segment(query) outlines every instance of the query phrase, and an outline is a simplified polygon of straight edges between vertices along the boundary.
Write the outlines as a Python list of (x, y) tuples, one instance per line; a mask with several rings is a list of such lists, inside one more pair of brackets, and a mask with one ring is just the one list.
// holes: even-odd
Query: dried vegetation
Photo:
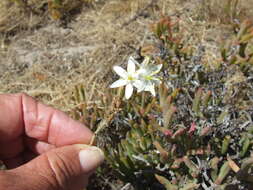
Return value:
[[(69, 5), (67, 0), (59, 8), (45, 1), (14, 1), (3, 0), (0, 5), (1, 11), (0, 31), (2, 36), (0, 69), (0, 92), (25, 92), (49, 104), (66, 111), (70, 116), (83, 122), (95, 132), (98, 145), (106, 151), (107, 161), (98, 171), (88, 189), (129, 189), (186, 190), (201, 189), (205, 190), (250, 189), (252, 185), (252, 174), (253, 82), (253, 24), (245, 19), (253, 17), (250, 0), (231, 0), (222, 1), (182, 0), (178, 1), (170, 0), (137, 0), (113, 0), (90, 2), (79, 9), (81, 1)], [(108, 89), (108, 84), (116, 78), (110, 70), (112, 65), (119, 64), (124, 66), (129, 55), (133, 55), (140, 62), (147, 55), (157, 63), (163, 63), (162, 79), (163, 83), (159, 88), (157, 97), (151, 97), (148, 93), (137, 94), (129, 101), (123, 100), (123, 89), (115, 90)], [(20, 2), (28, 2), (26, 6)]]

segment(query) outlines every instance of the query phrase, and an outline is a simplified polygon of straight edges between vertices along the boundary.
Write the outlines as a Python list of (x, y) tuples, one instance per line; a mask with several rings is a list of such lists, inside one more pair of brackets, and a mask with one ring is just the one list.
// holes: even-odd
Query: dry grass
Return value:
[[(88, 89), (95, 86), (102, 91), (103, 87), (107, 85), (110, 80), (111, 66), (115, 64), (121, 64), (131, 54), (136, 51), (136, 48), (143, 42), (147, 32), (147, 27), (150, 22), (150, 18), (146, 19), (141, 16), (138, 22), (135, 20), (127, 24), (138, 12), (140, 8), (150, 3), (142, 0), (138, 1), (126, 1), (128, 2), (114, 1), (110, 1), (107, 3), (96, 4), (94, 8), (84, 7), (82, 13), (77, 16), (75, 21), (69, 22), (67, 28), (62, 28), (57, 24), (50, 22), (36, 30), (21, 30), (13, 37), (8, 37), (8, 42), (2, 37), (2, 47), (0, 68), (1, 79), (0, 86), (1, 92), (18, 92), (22, 91), (39, 98), (45, 102), (67, 111), (71, 110), (71, 93), (75, 85), (82, 83), (86, 83)], [(152, 11), (152, 6), (145, 11)], [(21, 19), (20, 26), (24, 24)], [(10, 29), (6, 27), (6, 33)]]
[[(115, 64), (123, 64), (129, 55), (136, 54), (138, 48), (149, 43), (153, 43), (153, 39), (148, 26), (162, 15), (172, 15), (174, 20), (178, 20), (181, 26), (189, 38), (184, 40), (197, 49), (203, 44), (206, 48), (207, 52), (204, 59), (207, 63), (211, 60), (220, 59), (217, 56), (218, 48), (217, 43), (230, 34), (220, 25), (220, 20), (226, 18), (223, 11), (226, 4), (216, 0), (208, 1), (202, 1), (196, 4), (197, 0), (183, 0), (179, 1), (171, 0), (148, 0), (132, 0), (120, 1), (114, 0), (100, 1), (91, 7), (84, 6), (81, 13), (74, 16), (68, 16), (73, 19), (67, 23), (67, 27), (63, 27), (57, 22), (50, 20), (47, 12), (36, 14), (27, 14), (22, 7), (16, 5), (7, 0), (0, 1), (0, 32), (2, 36), (1, 43), (2, 50), (0, 54), (1, 58), (0, 65), (1, 71), (0, 92), (18, 92), (23, 91), (40, 99), (49, 104), (67, 111), (71, 110), (71, 92), (75, 85), (81, 83), (85, 83), (88, 89), (95, 86), (98, 90), (102, 91), (111, 81), (111, 67)], [(241, 0), (238, 6), (240, 18), (252, 15), (250, 0)], [(35, 10), (39, 10), (45, 5), (46, 1), (39, 1), (35, 0), (29, 5)], [(64, 2), (69, 11), (74, 9), (77, 4), (68, 5), (70, 1), (66, 0)], [(215, 13), (219, 13), (220, 17), (214, 17)], [(10, 32), (15, 35), (9, 37)], [(203, 18), (200, 19), (202, 13)]]
[(1, 9), (0, 16), (0, 31), (1, 33), (12, 32), (16, 32), (21, 29), (25, 28), (26, 29), (33, 28), (33, 27), (38, 25), (39, 24), (43, 21), (44, 17), (43, 15), (38, 15), (32, 14), (21, 6), (20, 5), (9, 0), (4, 0), (0, 2), (0, 11)]
[[(161, 15), (170, 15), (174, 21), (178, 21), (184, 32), (185, 41), (197, 50), (202, 46), (205, 46), (206, 51), (202, 60), (206, 63), (213, 63), (220, 58), (218, 53), (220, 44), (230, 35), (231, 29), (226, 23), (231, 21), (231, 15), (223, 11), (226, 5), (218, 0), (124, 0), (112, 0), (100, 1), (92, 6), (84, 6), (79, 14), (72, 15), (68, 12), (65, 26), (61, 25), (59, 21), (54, 21), (49, 18), (47, 11), (39, 14), (27, 14), (23, 9), (7, 0), (1, 0), (0, 7), (0, 93), (6, 93), (25, 92), (46, 103), (69, 113), (77, 106), (72, 98), (75, 85), (85, 84), (89, 103), (96, 101), (97, 92), (102, 95), (113, 77), (111, 70), (112, 65), (119, 64), (125, 66), (125, 62), (130, 55), (136, 55), (139, 47), (155, 42), (149, 29), (149, 25), (159, 19)], [(253, 18), (253, 4), (248, 0), (241, 0), (238, 7), (239, 11), (238, 18)], [(47, 0), (33, 0), (40, 3), (34, 9), (41, 9)], [(75, 5), (68, 10), (74, 10)], [(73, 2), (73, 0), (67, 0), (66, 2)], [(210, 68), (216, 65), (210, 64)]]
[[(200, 12), (199, 4), (193, 3), (197, 0), (178, 1), (172, 0), (148, 0), (134, 0), (118, 1), (114, 0), (102, 1), (90, 7), (84, 6), (81, 13), (73, 17), (71, 21), (67, 23), (67, 27), (62, 27), (59, 23), (48, 19), (47, 13), (38, 15), (25, 13), (21, 7), (11, 3), (7, 0), (2, 0), (0, 6), (0, 31), (2, 35), (1, 46), (3, 51), (0, 54), (1, 58), (0, 67), (1, 80), (0, 85), (1, 92), (18, 92), (22, 91), (39, 98), (49, 104), (67, 111), (71, 111), (71, 94), (76, 84), (85, 83), (88, 89), (95, 86), (98, 90), (102, 91), (111, 81), (111, 67), (115, 64), (123, 64), (129, 55), (136, 54), (138, 48), (149, 43), (153, 43), (153, 39), (149, 29), (149, 25), (158, 19), (163, 14), (172, 16), (174, 20), (178, 20), (181, 26), (189, 38), (184, 40), (198, 49), (200, 45), (205, 45), (208, 53), (205, 55), (206, 63), (210, 60), (218, 59), (217, 54), (218, 50), (217, 41), (220, 41), (226, 32), (219, 30), (220, 24), (212, 19), (208, 20), (214, 12), (220, 11), (224, 8), (219, 7), (220, 3), (215, 0), (210, 1), (205, 7), (208, 11), (205, 19), (199, 20)], [(45, 4), (44, 0), (31, 5), (36, 10)], [(15, 36), (11, 37), (5, 34), (15, 31)], [(244, 0), (240, 6), (246, 6), (248, 0)], [(74, 5), (68, 9), (73, 9)], [(68, 4), (69, 0), (64, 2)], [(246, 13), (250, 14), (250, 10)]]
[(221, 23), (226, 24), (234, 22), (234, 19), (244, 20), (246, 18), (252, 19), (253, 17), (253, 5), (251, 0), (225, 0), (221, 2), (222, 1), (216, 0), (208, 0), (210, 1), (199, 0), (199, 4), (200, 6), (198, 11), (199, 13), (197, 14), (200, 18), (209, 20), (210, 21), (215, 21)]

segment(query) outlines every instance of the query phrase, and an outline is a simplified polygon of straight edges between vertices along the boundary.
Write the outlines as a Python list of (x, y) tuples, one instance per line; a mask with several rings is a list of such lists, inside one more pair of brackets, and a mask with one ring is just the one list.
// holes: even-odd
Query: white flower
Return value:
[(135, 64), (137, 64), (137, 63), (131, 56), (128, 61), (127, 70), (127, 71), (122, 68), (123, 67), (118, 66), (114, 66), (113, 68), (114, 70), (121, 78), (110, 85), (110, 88), (118, 88), (116, 87), (126, 86), (125, 89), (125, 98), (128, 99), (130, 98), (133, 93), (133, 87), (135, 83), (138, 78), (137, 79), (137, 74), (135, 70)]
[[(113, 68), (116, 73), (120, 76), (120, 79), (114, 82), (110, 87), (111, 88), (115, 88), (123, 86), (127, 86), (125, 88), (125, 99), (129, 99), (133, 93), (134, 86), (135, 87), (137, 88), (137, 92), (145, 91), (149, 91), (154, 97), (155, 95), (155, 85), (160, 84), (161, 82), (159, 78), (155, 76), (161, 69), (162, 68), (162, 64), (157, 65), (151, 64), (150, 63), (150, 58), (146, 57), (142, 63), (140, 64), (132, 57), (130, 57), (128, 61), (127, 70), (127, 71), (122, 68), (123, 67), (118, 66), (114, 66)], [(139, 69), (136, 71), (135, 65), (139, 65)]]
[(148, 91), (151, 92), (152, 95), (155, 96), (155, 85), (160, 84), (161, 82), (159, 78), (155, 76), (161, 69), (162, 68), (162, 64), (156, 65), (150, 64), (150, 58), (146, 57), (142, 63), (143, 64), (138, 64), (140, 68), (137, 70), (138, 79), (135, 83), (135, 87), (137, 88), (138, 92), (144, 91)]

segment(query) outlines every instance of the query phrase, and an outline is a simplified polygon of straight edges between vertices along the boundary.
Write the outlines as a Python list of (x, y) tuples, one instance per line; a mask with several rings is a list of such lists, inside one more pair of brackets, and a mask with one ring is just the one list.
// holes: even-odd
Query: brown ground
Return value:
[[(124, 65), (129, 56), (137, 54), (139, 47), (150, 43), (154, 43), (154, 39), (148, 27), (163, 15), (171, 15), (173, 19), (178, 21), (188, 37), (187, 42), (197, 48), (201, 45), (205, 45), (206, 51), (205, 59), (210, 61), (219, 59), (218, 53), (221, 42), (231, 34), (231, 28), (228, 24), (231, 20), (231, 15), (224, 13), (224, 5), (218, 0), (211, 0), (207, 2), (203, 0), (109, 0), (99, 1), (91, 6), (85, 6), (80, 10), (75, 9), (65, 15), (64, 22), (56, 21), (48, 18), (48, 14), (35, 15), (22, 12), (17, 6), (10, 5), (6, 0), (1, 0), (0, 9), (0, 93), (15, 92), (25, 92), (39, 99), (44, 102), (69, 113), (75, 105), (71, 99), (74, 86), (78, 84), (85, 84), (88, 94), (88, 100), (95, 100), (94, 88), (102, 93), (112, 80), (111, 65), (120, 64)], [(253, 17), (253, 0), (242, 0), (237, 11), (239, 19)], [(44, 1), (36, 6), (41, 6)]]
[[(65, 110), (69, 110), (67, 95), (77, 83), (84, 83), (88, 86), (95, 85), (98, 89), (102, 88), (110, 82), (111, 67), (115, 64), (122, 64), (131, 55), (137, 52), (138, 48), (148, 43), (152, 43), (152, 36), (148, 26), (158, 19), (162, 14), (171, 16), (179, 21), (185, 32), (191, 36), (187, 41), (197, 47), (200, 43), (205, 45), (209, 50), (207, 58), (212, 59), (217, 57), (217, 41), (227, 37), (219, 34), (225, 34), (223, 23), (229, 21), (229, 17), (221, 11), (220, 5), (219, 1), (214, 0), (209, 3), (204, 3), (200, 0), (132, 0), (120, 1), (113, 0), (99, 1), (91, 6), (84, 6), (81, 11), (73, 11), (68, 13), (63, 24), (58, 21), (54, 21), (48, 18), (47, 14), (37, 15), (23, 13), (17, 6), (9, 5), (6, 0), (0, 3), (1, 14), (0, 21), (1, 42), (0, 65), (0, 92), (18, 92), (22, 91), (39, 98), (50, 104)], [(248, 12), (242, 11), (241, 15), (250, 14), (251, 8)], [(242, 4), (244, 6), (251, 0), (244, 0)], [(220, 16), (214, 15), (215, 12), (220, 14)], [(36, 5), (39, 6), (44, 3)]]
[[(129, 1), (126, 5), (122, 2), (114, 1), (109, 1), (91, 8), (89, 7), (84, 7), (81, 13), (72, 17), (70, 22), (64, 26), (55, 21), (47, 20), (37, 29), (22, 30), (22, 32), (15, 32), (14, 37), (2, 38), (2, 48), (0, 64), (0, 69), (1, 79), (0, 86), (1, 92), (18, 92), (22, 91), (34, 96), (38, 96), (48, 103), (60, 107), (66, 111), (68, 108), (65, 103), (57, 100), (64, 100), (65, 93), (69, 93), (76, 83), (84, 83), (89, 86), (95, 82), (99, 89), (102, 83), (97, 83), (98, 80), (102, 80), (107, 83), (111, 80), (107, 77), (112, 65), (116, 64), (120, 64), (144, 42), (148, 32), (147, 27), (155, 17), (148, 12), (154, 12), (155, 6), (148, 6), (146, 11), (141, 9), (149, 4), (147, 1)], [(139, 16), (135, 21), (134, 17), (139, 13), (140, 9), (142, 14), (148, 14)]]

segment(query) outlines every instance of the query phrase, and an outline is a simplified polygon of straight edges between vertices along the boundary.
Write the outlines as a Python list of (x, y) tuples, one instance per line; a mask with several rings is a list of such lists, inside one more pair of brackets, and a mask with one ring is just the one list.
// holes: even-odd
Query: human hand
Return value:
[(88, 178), (91, 174), (104, 160), (104, 156), (101, 150), (95, 147), (88, 146), (92, 138), (93, 134), (89, 129), (85, 127), (80, 123), (71, 119), (62, 112), (37, 102), (32, 98), (24, 94), (0, 94), (0, 158), (9, 170), (0, 171), (0, 189), (17, 190), (79, 190), (87, 185)]

